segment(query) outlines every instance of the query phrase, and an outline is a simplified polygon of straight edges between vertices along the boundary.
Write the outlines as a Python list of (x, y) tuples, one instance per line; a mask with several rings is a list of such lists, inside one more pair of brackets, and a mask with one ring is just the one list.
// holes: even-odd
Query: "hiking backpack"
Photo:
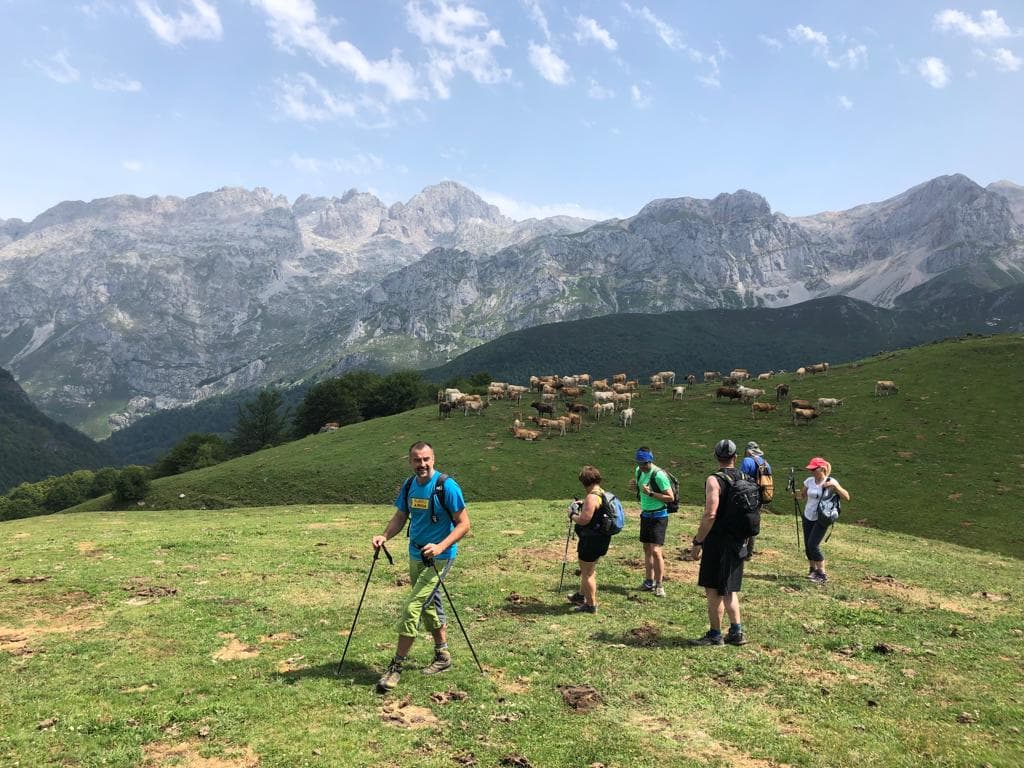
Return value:
[(724, 496), (719, 501), (718, 516), (721, 520), (722, 530), (734, 540), (741, 541), (760, 534), (761, 495), (759, 486), (738, 470), (732, 468), (731, 475), (728, 469), (714, 473), (720, 482)]
[[(430, 498), (430, 519), (432, 524), (436, 524), (439, 518), (436, 512), (435, 502), (445, 511), (453, 525), (455, 524), (453, 516), (444, 501), (443, 487), (449, 476), (444, 473), (439, 473), (433, 492)], [(414, 474), (403, 483), (401, 495), (404, 499), (407, 512), (407, 538), (411, 527), (411, 520), (410, 497), (411, 485), (415, 478)]]
[[(658, 487), (653, 483), (659, 471), (664, 473), (667, 477), (673, 494), (673, 501), (666, 503), (666, 511), (670, 514), (678, 512), (679, 506), (679, 482), (677, 478), (669, 472), (652, 464), (652, 469), (649, 481), (654, 488)], [(641, 496), (640, 483), (640, 477), (642, 473), (638, 467), (636, 471), (637, 499), (639, 502)]]
[(586, 525), (577, 527), (577, 532), (582, 536), (615, 535), (623, 530), (625, 523), (625, 512), (620, 500), (612, 493), (605, 491), (601, 495), (602, 500), (600, 505), (594, 513), (592, 518)]
[(830, 524), (834, 522), (838, 519), (840, 512), (840, 501), (841, 497), (832, 489), (824, 489), (817, 506), (818, 519)]
[(755, 476), (755, 481), (760, 490), (760, 499), (762, 504), (768, 504), (773, 500), (774, 494), (774, 483), (771, 470), (768, 464), (762, 457), (760, 461), (755, 458), (756, 469)]

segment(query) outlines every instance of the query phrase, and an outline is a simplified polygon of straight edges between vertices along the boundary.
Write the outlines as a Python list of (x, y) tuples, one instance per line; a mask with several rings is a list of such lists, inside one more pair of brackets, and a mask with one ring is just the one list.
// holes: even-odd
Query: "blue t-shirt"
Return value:
[[(405, 482), (400, 489), (395, 501), (395, 508), (410, 515), (409, 542), (409, 557), (417, 560), (420, 556), (418, 547), (430, 543), (439, 543), (453, 530), (454, 524), (445, 509), (440, 506), (437, 499), (432, 499), (439, 473), (436, 469), (428, 482), (421, 485), (415, 476), (409, 484), (408, 501), (404, 494)], [(449, 477), (443, 485), (444, 504), (453, 515), (466, 507), (461, 489), (455, 480)], [(438, 555), (436, 559), (454, 559), (457, 553), (457, 544), (453, 544)], [(431, 522), (431, 507), (438, 522)]]
[(742, 461), (740, 467), (741, 472), (752, 480), (756, 480), (757, 467), (758, 463), (763, 463), (768, 473), (771, 474), (771, 467), (762, 457), (758, 457), (760, 462), (755, 461), (755, 458), (751, 456), (746, 456)]

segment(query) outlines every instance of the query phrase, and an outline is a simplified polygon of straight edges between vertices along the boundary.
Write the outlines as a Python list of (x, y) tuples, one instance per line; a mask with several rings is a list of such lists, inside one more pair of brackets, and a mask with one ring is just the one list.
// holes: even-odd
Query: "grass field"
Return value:
[[(668, 597), (660, 600), (634, 590), (641, 578), (635, 516), (598, 567), (600, 610), (596, 616), (569, 615), (564, 597), (556, 594), (565, 536), (564, 502), (529, 500), (483, 503), (469, 500), (474, 525), (449, 580), (452, 596), (488, 675), (480, 676), (454, 621), (449, 636), (457, 666), (441, 677), (406, 672), (396, 693), (380, 698), (371, 689), (392, 651), (403, 569), (378, 561), (342, 675), (333, 674), (371, 561), (369, 537), (384, 527), (389, 506), (305, 506), (196, 511), (89, 512), (0, 523), (0, 765), (234, 768), (313, 766), (746, 766), (1020, 766), (1024, 761), (1022, 561), (1008, 556), (846, 523), (825, 546), (832, 580), (825, 588), (806, 581), (791, 516), (766, 516), (760, 554), (749, 564), (742, 597), (749, 646), (690, 649), (684, 642), (706, 629), (703, 600), (695, 584), (695, 565), (675, 557), (695, 529), (697, 508), (687, 507), (670, 523)], [(919, 390), (891, 403), (852, 402), (846, 414), (870, 407), (904, 409), (921, 402)], [(408, 435), (381, 449), (390, 471)], [(429, 642), (420, 641), (412, 651), (417, 666), (429, 662)], [(844, 479), (856, 497), (864, 479), (849, 471)], [(590, 685), (580, 711), (568, 705)], [(404, 538), (390, 548), (403, 564)], [(554, 441), (515, 449), (546, 451)], [(468, 420), (444, 428), (470, 429)]]
[[(435, 445), (438, 467), (459, 479), (470, 501), (566, 497), (576, 490), (575, 475), (582, 464), (591, 463), (603, 470), (609, 487), (624, 496), (637, 445), (650, 444), (658, 462), (680, 477), (682, 501), (697, 504), (703, 499), (703, 478), (712, 465), (712, 445), (726, 436), (740, 444), (757, 439), (776, 471), (776, 484), (784, 486), (789, 467), (797, 466), (799, 483), (809, 457), (824, 455), (853, 498), (844, 508), (846, 518), (881, 528), (1024, 557), (1024, 534), (1017, 523), (1024, 492), (1024, 452), (1019, 435), (1024, 416), (1024, 339), (1017, 334), (947, 341), (889, 353), (832, 369), (827, 376), (780, 376), (766, 382), (770, 402), (775, 384), (788, 381), (792, 398), (838, 397), (845, 405), (808, 426), (794, 427), (785, 409), (753, 419), (748, 407), (713, 400), (713, 385), (699, 385), (686, 392), (682, 401), (646, 394), (636, 402), (634, 426), (621, 430), (613, 420), (589, 421), (582, 432), (529, 443), (514, 440), (507, 430), (517, 410), (505, 402), (494, 402), (482, 417), (457, 415), (441, 423), (432, 407), (354, 425), (257, 453), (210, 468), (156, 481), (145, 503), (147, 509), (252, 506), (319, 503), (387, 503), (409, 471), (405, 456), (410, 443), (423, 438)], [(901, 388), (896, 396), (874, 397), (875, 380), (894, 379)], [(79, 509), (103, 509), (111, 502), (100, 498)]]

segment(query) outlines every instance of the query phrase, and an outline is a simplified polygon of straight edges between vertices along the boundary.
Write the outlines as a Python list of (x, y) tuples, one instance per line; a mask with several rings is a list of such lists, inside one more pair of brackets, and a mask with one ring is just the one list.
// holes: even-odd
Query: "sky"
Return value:
[(87, 200), (119, 194), (188, 196), (226, 186), (265, 187), (292, 200), (301, 194), (340, 196), (351, 188), (372, 192), (390, 205), (446, 178), (465, 184), (514, 219), (565, 213), (599, 219), (630, 216), (652, 199), (687, 196), (703, 198), (743, 188), (762, 194), (774, 210), (795, 217), (885, 199), (938, 175), (962, 172), (983, 185), (1005, 178), (1024, 185), (1024, 3), (1019, 0), (858, 1), (527, 0), (0, 0), (0, 218), (30, 219), (63, 200)]

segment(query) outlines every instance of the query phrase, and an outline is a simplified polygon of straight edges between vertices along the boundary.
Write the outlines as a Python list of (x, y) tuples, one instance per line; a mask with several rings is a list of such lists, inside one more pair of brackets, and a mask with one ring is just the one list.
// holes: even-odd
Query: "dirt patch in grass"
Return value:
[(291, 657), (277, 663), (276, 668), (280, 674), (286, 674), (308, 668), (309, 664), (305, 663), (305, 655), (299, 655)]
[(249, 659), (258, 656), (260, 652), (256, 646), (246, 644), (241, 641), (232, 633), (218, 633), (218, 637), (227, 641), (223, 647), (213, 654), (212, 658), (216, 661), (229, 661)]
[(632, 638), (634, 644), (645, 647), (656, 645), (661, 635), (660, 629), (656, 626), (648, 622), (646, 622), (639, 627), (633, 628), (628, 631), (628, 636)]
[(258, 641), (259, 644), (268, 644), (276, 649), (280, 649), (286, 644), (297, 640), (299, 637), (289, 632), (280, 632), (265, 636), (261, 636)]
[(106, 551), (96, 546), (95, 542), (89, 541), (81, 541), (76, 543), (77, 550), (80, 555), (88, 557), (99, 557), (107, 553)]
[(217, 768), (258, 768), (260, 759), (250, 746), (226, 748), (221, 756), (203, 757), (200, 752), (201, 747), (205, 746), (203, 742), (194, 740), (173, 744), (154, 742), (143, 746), (143, 768)]
[(439, 721), (429, 708), (416, 706), (411, 703), (411, 696), (407, 694), (405, 698), (387, 703), (380, 710), (380, 717), (383, 722), (403, 728), (413, 729), (428, 728), (438, 725)]
[[(520, 562), (526, 570), (531, 570), (533, 562), (561, 562), (564, 552), (564, 542), (560, 547), (557, 543), (547, 545), (519, 548), (510, 550), (509, 556), (513, 562)], [(570, 547), (570, 562), (575, 561), (575, 554)]]
[(562, 685), (556, 686), (567, 706), (577, 712), (586, 713), (602, 705), (603, 699), (598, 691), (592, 686), (588, 684), (578, 684), (576, 685)]
[(457, 689), (449, 689), (451, 690), (440, 692), (435, 692), (430, 695), (431, 700), (437, 704), (442, 705), (450, 703), (454, 701), (462, 701), (468, 698), (468, 693)]
[(8, 583), (18, 585), (41, 583), (50, 580), (51, 576), (29, 576), (25, 577), (16, 577), (8, 580)]
[(965, 615), (970, 615), (974, 613), (976, 608), (957, 600), (925, 588), (902, 583), (891, 576), (881, 576), (869, 575), (864, 577), (864, 581), (870, 588), (893, 595), (899, 598), (923, 607), (938, 608)]
[(753, 757), (728, 744), (719, 742), (704, 731), (681, 722), (675, 722), (665, 717), (658, 717), (639, 714), (633, 714), (629, 719), (641, 731), (663, 737), (684, 745), (688, 757), (713, 764), (722, 764), (737, 768), (790, 768), (787, 764), (768, 759)]
[(527, 693), (530, 689), (531, 679), (522, 675), (510, 680), (507, 676), (504, 670), (487, 667), (487, 674), (496, 684), (498, 688), (505, 692), (515, 694), (520, 694)]
[(44, 635), (75, 634), (101, 628), (105, 622), (89, 615), (97, 608), (96, 604), (81, 601), (89, 599), (88, 593), (79, 591), (44, 598), (43, 604), (52, 609), (64, 606), (63, 611), (59, 613), (37, 609), (25, 618), (24, 623), (18, 627), (0, 626), (0, 649), (15, 655), (31, 655), (43, 649), (33, 648), (29, 645)]

